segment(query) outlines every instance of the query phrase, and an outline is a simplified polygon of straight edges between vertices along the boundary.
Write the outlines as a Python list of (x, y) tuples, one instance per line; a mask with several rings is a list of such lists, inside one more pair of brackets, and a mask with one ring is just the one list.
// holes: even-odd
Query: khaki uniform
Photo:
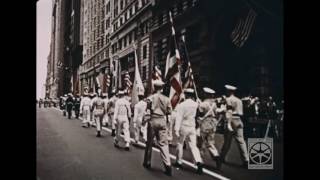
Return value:
[(92, 106), (93, 110), (93, 113), (96, 124), (97, 131), (101, 131), (102, 122), (105, 112), (105, 107), (104, 100), (100, 97), (96, 97), (98, 98), (94, 99)]
[(146, 123), (144, 124), (142, 124), (143, 118), (145, 114), (147, 106), (147, 103), (145, 101), (141, 100), (134, 106), (134, 116), (133, 121), (135, 132), (135, 141), (139, 141), (139, 137), (140, 131), (143, 135), (143, 140), (146, 141), (147, 139), (146, 127)]
[(183, 149), (184, 142), (186, 139), (191, 151), (194, 159), (196, 163), (201, 163), (203, 162), (198, 148), (196, 142), (196, 127), (195, 118), (199, 104), (191, 99), (188, 99), (183, 102), (177, 107), (176, 120), (174, 129), (176, 134), (178, 135), (177, 150), (177, 163), (182, 165)]
[(146, 145), (144, 160), (144, 164), (151, 164), (152, 147), (154, 136), (157, 140), (159, 145), (161, 158), (163, 163), (167, 166), (171, 166), (169, 150), (168, 142), (167, 121), (167, 115), (171, 114), (172, 109), (170, 99), (159, 92), (157, 93), (152, 95), (148, 98), (152, 102), (151, 109), (151, 119), (148, 125), (147, 135), (148, 137)]
[(242, 161), (246, 162), (250, 159), (248, 159), (247, 147), (244, 139), (243, 132), (243, 123), (241, 119), (241, 117), (243, 114), (243, 105), (241, 100), (233, 95), (232, 95), (226, 99), (227, 103), (227, 105), (232, 107), (232, 110), (228, 110), (226, 116), (228, 120), (231, 124), (233, 131), (229, 131), (228, 129), (224, 135), (224, 142), (221, 153), (221, 158), (224, 159), (230, 148), (232, 140), (232, 137), (234, 137), (237, 143), (240, 150), (240, 153)]
[(107, 111), (109, 122), (110, 125), (111, 123), (111, 127), (114, 131), (115, 128), (115, 125), (113, 120), (114, 114), (115, 104), (118, 98), (116, 96), (112, 96), (109, 100), (107, 106)]
[(216, 132), (217, 122), (215, 112), (217, 108), (216, 104), (214, 100), (215, 99), (205, 99), (204, 101), (200, 103), (199, 110), (202, 114), (207, 115), (204, 119), (200, 120), (200, 136), (201, 140), (200, 147), (201, 155), (203, 156), (205, 152), (206, 149), (208, 149), (212, 157), (216, 157), (219, 156), (218, 150), (216, 148), (214, 144), (215, 144), (214, 137)]
[(103, 122), (103, 125), (106, 125), (108, 122), (108, 112), (107, 114), (108, 103), (109, 99), (107, 97), (103, 99), (105, 106), (105, 111), (106, 113), (104, 115), (102, 124)]
[(113, 121), (114, 125), (115, 123), (117, 124), (116, 135), (114, 139), (115, 140), (115, 144), (117, 144), (120, 138), (120, 135), (123, 130), (124, 136), (124, 140), (126, 144), (126, 145), (124, 146), (129, 147), (130, 140), (129, 123), (129, 119), (131, 116), (130, 104), (125, 98), (121, 98), (116, 101), (115, 106)]

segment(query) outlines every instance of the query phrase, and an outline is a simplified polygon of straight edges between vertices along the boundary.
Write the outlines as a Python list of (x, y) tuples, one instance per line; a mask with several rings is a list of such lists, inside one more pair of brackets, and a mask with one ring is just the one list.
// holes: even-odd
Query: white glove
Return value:
[(200, 134), (200, 128), (197, 128), (196, 130), (196, 134), (199, 138)]
[(176, 138), (177, 137), (179, 137), (180, 136), (179, 131), (175, 131)]
[(233, 130), (233, 129), (230, 122), (229, 124), (228, 122), (227, 127), (230, 132), (234, 131)]

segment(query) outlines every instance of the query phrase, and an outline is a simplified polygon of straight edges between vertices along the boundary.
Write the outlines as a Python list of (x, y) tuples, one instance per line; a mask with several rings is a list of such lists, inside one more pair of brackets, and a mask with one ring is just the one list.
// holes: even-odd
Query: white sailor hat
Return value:
[(229, 90), (236, 90), (237, 88), (235, 86), (229, 85), (225, 85), (225, 88)]
[(107, 93), (102, 93), (102, 96), (106, 97), (107, 95)]
[(69, 96), (72, 96), (72, 93), (68, 93)]
[(159, 86), (157, 87), (162, 86), (164, 85), (164, 82), (158, 79), (154, 81), (153, 82), (154, 86)]
[(194, 90), (190, 88), (186, 88), (184, 91), (184, 93), (190, 93), (190, 94), (194, 93)]
[(67, 97), (67, 94), (65, 94), (64, 97)]
[(216, 92), (210, 88), (206, 87), (204, 87), (203, 90), (204, 92), (209, 94), (213, 94)]
[(121, 91), (118, 91), (118, 95), (124, 95), (125, 92), (123, 90), (119, 90)]

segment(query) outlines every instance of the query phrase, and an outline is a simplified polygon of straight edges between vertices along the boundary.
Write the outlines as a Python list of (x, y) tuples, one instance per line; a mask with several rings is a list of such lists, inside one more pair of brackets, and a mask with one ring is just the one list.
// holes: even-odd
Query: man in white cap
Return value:
[(119, 141), (121, 132), (125, 133), (124, 134), (125, 148), (126, 151), (129, 151), (130, 147), (130, 140), (129, 123), (129, 119), (131, 116), (130, 103), (126, 99), (124, 96), (124, 91), (119, 91), (118, 96), (119, 94), (119, 98), (116, 102), (115, 105), (113, 121), (115, 121), (112, 123), (116, 123), (116, 127), (117, 127), (116, 131), (116, 135), (114, 139), (114, 146), (118, 148), (119, 148)]
[(111, 97), (108, 102), (107, 107), (107, 111), (109, 122), (111, 126), (112, 131), (111, 136), (115, 137), (115, 130), (116, 128), (113, 120), (114, 114), (114, 112), (115, 104), (118, 98), (117, 99), (116, 91), (114, 90), (112, 90)]
[(142, 94), (140, 94), (138, 95), (139, 101), (138, 103), (134, 105), (134, 113), (133, 122), (135, 137), (135, 143), (138, 143), (140, 135), (140, 133), (142, 133), (142, 137), (145, 142), (147, 141), (146, 124), (147, 123), (143, 123), (143, 119), (146, 112), (147, 106), (147, 104), (145, 100), (144, 99), (144, 95)]
[(90, 117), (91, 103), (91, 99), (87, 96), (89, 95), (86, 91), (83, 96), (85, 96), (81, 99), (80, 108), (80, 114), (82, 114), (83, 119), (82, 123), (82, 127), (89, 127)]
[(184, 90), (184, 92), (186, 100), (181, 103), (177, 108), (176, 119), (174, 129), (175, 135), (176, 135), (178, 139), (177, 146), (177, 157), (175, 165), (176, 167), (180, 168), (182, 167), (183, 147), (185, 140), (187, 140), (195, 162), (198, 167), (197, 171), (198, 175), (203, 173), (203, 163), (196, 141), (196, 123), (195, 119), (199, 104), (194, 100), (194, 90), (189, 88)]
[(92, 106), (94, 117), (96, 124), (97, 133), (97, 137), (101, 137), (101, 130), (102, 122), (105, 112), (105, 106), (103, 98), (102, 100), (102, 95), (101, 90), (99, 87), (97, 96), (98, 95), (93, 101)]
[[(107, 107), (109, 99), (108, 98), (108, 94), (106, 93), (102, 93), (102, 97), (104, 101), (105, 107), (105, 111), (106, 113), (107, 111)], [(109, 124), (108, 123), (108, 115), (109, 114), (105, 113), (103, 119), (102, 123), (104, 127), (105, 125), (107, 128)]]
[(216, 161), (216, 165), (219, 170), (221, 165), (221, 164), (219, 160), (219, 154), (217, 148), (215, 147), (215, 143), (214, 139), (217, 127), (217, 123), (218, 123), (216, 115), (217, 106), (214, 97), (215, 91), (207, 87), (204, 87), (203, 90), (205, 96), (203, 102), (200, 102), (199, 109), (199, 115), (201, 116), (198, 121), (200, 126), (200, 139), (201, 137), (200, 146), (200, 151), (202, 156), (204, 156), (206, 150), (208, 150), (212, 159)]
[(233, 86), (229, 85), (224, 85), (227, 90), (229, 96), (226, 98), (227, 104), (227, 120), (230, 124), (232, 128), (232, 129), (228, 128), (225, 133), (224, 136), (224, 143), (221, 152), (221, 156), (220, 161), (223, 162), (225, 161), (225, 157), (227, 154), (230, 148), (232, 140), (232, 137), (234, 137), (239, 148), (242, 161), (243, 161), (243, 166), (247, 168), (248, 164), (248, 159), (249, 161), (247, 150), (246, 143), (244, 139), (243, 132), (243, 123), (241, 119), (241, 118), (243, 114), (243, 106), (242, 102), (239, 98), (234, 95), (235, 91), (237, 88)]
[(154, 80), (154, 88), (156, 93), (148, 97), (149, 104), (147, 105), (151, 112), (151, 118), (148, 124), (147, 137), (148, 135), (146, 146), (144, 158), (143, 166), (148, 169), (151, 167), (151, 163), (152, 147), (154, 137), (156, 137), (158, 142), (161, 158), (165, 168), (165, 174), (172, 177), (172, 171), (170, 158), (168, 140), (167, 117), (171, 114), (172, 108), (171, 104), (170, 99), (162, 94), (162, 91), (164, 83), (160, 80)]
[(90, 116), (91, 114), (90, 119), (90, 124), (91, 126), (95, 124), (95, 120), (93, 110), (94, 110), (93, 107), (93, 103), (96, 99), (97, 97), (96, 98), (96, 93), (94, 93), (92, 92), (90, 97), (91, 99), (91, 111)]

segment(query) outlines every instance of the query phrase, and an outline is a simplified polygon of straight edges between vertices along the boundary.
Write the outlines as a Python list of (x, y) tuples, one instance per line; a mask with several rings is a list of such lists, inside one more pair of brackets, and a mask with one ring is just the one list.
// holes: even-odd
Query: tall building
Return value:
[(64, 34), (65, 52), (64, 56), (65, 58), (65, 76), (64, 80), (65, 86), (65, 92), (72, 92), (75, 94), (80, 93), (79, 82), (79, 67), (82, 62), (82, 50), (83, 46), (82, 37), (82, 29), (83, 31), (82, 25), (81, 6), (82, 0), (71, 0), (66, 2), (65, 13), (66, 13), (65, 18), (65, 30)]
[[(164, 75), (166, 60), (171, 32), (169, 20), (169, 10), (172, 14), (178, 47), (182, 53), (182, 35), (185, 39), (188, 55), (181, 53), (182, 61), (186, 61), (189, 56), (197, 87), (209, 86), (215, 89), (218, 94), (224, 94), (224, 84), (232, 84), (238, 87), (238, 92), (240, 96), (251, 94), (257, 96), (266, 96), (270, 95), (282, 97), (282, 83), (283, 79), (282, 72), (283, 63), (282, 58), (282, 19), (281, 2), (271, 1), (262, 2), (258, 5), (249, 1), (226, 0), (94, 0), (53, 0), (52, 29), (50, 54), (48, 62), (50, 64), (47, 85), (51, 97), (59, 96), (71, 91), (82, 94), (85, 86), (92, 92), (96, 91), (96, 77), (103, 79), (102, 90), (106, 92), (105, 78), (107, 74), (111, 76), (111, 89), (116, 89), (124, 85), (123, 81), (126, 71), (128, 71), (132, 82), (134, 77), (135, 47), (137, 51), (138, 64), (143, 83), (149, 93), (151, 73), (153, 67), (158, 64)], [(201, 88), (198, 92), (201, 96)]]
[[(171, 11), (173, 18), (176, 34), (178, 44), (181, 45), (181, 36), (185, 35), (186, 45), (188, 50), (188, 54), (194, 74), (195, 79), (198, 87), (208, 86), (214, 88), (219, 95), (225, 93), (224, 85), (229, 83), (237, 86), (239, 90), (238, 92), (240, 96), (247, 95), (266, 96), (270, 95), (279, 96), (282, 91), (282, 60), (281, 21), (281, 17), (273, 17), (276, 16), (281, 16), (281, 12), (274, 15), (270, 15), (270, 11), (274, 13), (277, 9), (281, 9), (280, 2), (265, 2), (259, 6), (242, 1), (232, 0), (220, 0), (216, 1), (208, 0), (156, 0), (154, 6), (152, 6), (152, 27), (150, 28), (152, 41), (152, 62), (159, 65), (164, 73), (165, 61), (168, 51), (168, 41), (171, 31), (168, 13)], [(242, 32), (238, 35), (247, 39), (241, 47), (235, 45), (230, 35), (234, 32)], [(239, 22), (243, 24), (251, 24), (250, 26), (244, 25), (237, 29)], [(184, 62), (187, 58), (182, 55), (182, 59)], [(270, 7), (269, 11), (261, 7)], [(252, 27), (249, 32), (248, 27)], [(241, 28), (246, 31), (240, 31)]]
[(64, 11), (65, 7), (65, 0), (52, 0), (52, 10), (51, 33), (50, 48), (50, 52), (48, 58), (47, 72), (46, 91), (46, 96), (53, 98), (60, 96), (64, 94), (64, 68), (65, 64), (64, 57), (64, 23), (65, 15)]
[[(149, 77), (150, 67), (150, 57), (151, 59), (149, 44), (150, 44), (149, 29), (151, 22), (152, 15), (151, 8), (152, 1), (148, 0), (113, 0), (113, 7), (112, 32), (110, 35), (111, 47), (111, 57), (113, 77), (113, 88), (119, 87), (123, 87), (123, 83), (122, 79), (124, 79), (125, 72), (128, 71), (132, 82), (134, 77), (135, 56), (134, 51), (134, 45), (137, 47), (137, 52), (138, 64), (143, 83), (147, 87), (147, 81)], [(115, 74), (118, 70), (119, 74)]]
[(82, 92), (85, 87), (89, 88), (91, 92), (95, 91), (95, 85), (94, 80), (97, 75), (103, 75), (108, 72), (106, 70), (109, 65), (109, 56), (110, 52), (109, 47), (110, 43), (109, 42), (110, 27), (111, 21), (111, 6), (112, 4), (110, 0), (85, 0), (83, 6), (84, 13), (83, 16), (83, 62), (81, 66), (80, 78), (81, 90)]

